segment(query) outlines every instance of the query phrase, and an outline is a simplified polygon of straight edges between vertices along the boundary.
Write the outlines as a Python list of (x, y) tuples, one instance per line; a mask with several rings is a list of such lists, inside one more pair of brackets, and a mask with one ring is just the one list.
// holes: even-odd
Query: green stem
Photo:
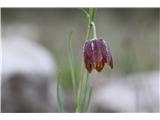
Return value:
[(93, 21), (91, 22), (93, 33), (93, 38), (97, 39), (95, 38), (97, 38), (96, 31), (96, 27), (94, 22)]
[(85, 84), (84, 93), (85, 93), (83, 97), (83, 111), (85, 112), (87, 109), (86, 105), (87, 107), (87, 103), (88, 99), (87, 100), (88, 96), (88, 84), (89, 74), (90, 73), (86, 72), (86, 77), (85, 81), (86, 79)]
[[(83, 72), (84, 72), (83, 67), (83, 63), (81, 67), (82, 75), (83, 77), (80, 79), (77, 98), (77, 103), (76, 112), (81, 112), (82, 110), (81, 106), (82, 107), (81, 103), (82, 101), (82, 95), (84, 95), (83, 98), (84, 96), (84, 100), (86, 103), (83, 103), (86, 105), (87, 104), (87, 108), (86, 106), (87, 111), (90, 110), (91, 98), (92, 93), (92, 89), (90, 88), (91, 89), (87, 89), (85, 88), (85, 91), (84, 88), (85, 87), (90, 87), (88, 85), (88, 74), (89, 74), (87, 71), (87, 76), (85, 79)], [(89, 40), (89, 38), (96, 38), (96, 29), (94, 21), (95, 19), (96, 10), (97, 9), (93, 8), (89, 10), (88, 25), (87, 33), (86, 36), (86, 40)], [(82, 10), (88, 17), (88, 13), (82, 9)], [(91, 34), (91, 30), (92, 32), (92, 37)], [(89, 93), (88, 94), (88, 95), (85, 94)], [(88, 92), (86, 91), (89, 90)], [(84, 84), (85, 82), (85, 86)]]
[(91, 25), (89, 20), (88, 28), (86, 36), (86, 38), (84, 39), (89, 40), (91, 32)]
[[(76, 112), (81, 112), (81, 99), (82, 95), (83, 85), (84, 78), (82, 77), (80, 80), (78, 93), (77, 98), (77, 105)], [(83, 74), (83, 69), (82, 71), (82, 76), (85, 76)]]
[(90, 112), (91, 110), (91, 100), (92, 92), (92, 88), (90, 88), (88, 92), (88, 94), (87, 99), (88, 97), (87, 104), (87, 112)]

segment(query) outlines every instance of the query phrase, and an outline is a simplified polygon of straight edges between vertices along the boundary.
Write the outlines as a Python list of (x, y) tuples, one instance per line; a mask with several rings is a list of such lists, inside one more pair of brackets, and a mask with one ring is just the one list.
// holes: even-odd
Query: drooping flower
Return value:
[(108, 45), (105, 41), (106, 40), (100, 39), (96, 38), (98, 39), (87, 40), (84, 45), (84, 49), (83, 53), (85, 66), (89, 73), (94, 69), (95, 69), (99, 72), (102, 71), (103, 67), (104, 67), (105, 63), (108, 64), (111, 69), (113, 68), (113, 64), (112, 57), (109, 46)]

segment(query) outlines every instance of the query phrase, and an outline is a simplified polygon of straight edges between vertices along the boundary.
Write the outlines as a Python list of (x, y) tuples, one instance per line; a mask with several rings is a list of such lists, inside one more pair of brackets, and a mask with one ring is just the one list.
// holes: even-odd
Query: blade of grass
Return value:
[(59, 89), (61, 80), (58, 78), (57, 85), (57, 102), (58, 112), (64, 112), (63, 106), (61, 100), (59, 92), (60, 87)]
[(88, 12), (83, 8), (80, 8), (81, 11), (85, 14), (88, 19), (90, 18), (90, 16)]
[(76, 84), (75, 76), (74, 63), (74, 55), (72, 47), (72, 32), (70, 32), (68, 40), (69, 44), (69, 61), (70, 65), (71, 75), (72, 82), (74, 95), (76, 99), (76, 94), (77, 92), (76, 87), (77, 89)]

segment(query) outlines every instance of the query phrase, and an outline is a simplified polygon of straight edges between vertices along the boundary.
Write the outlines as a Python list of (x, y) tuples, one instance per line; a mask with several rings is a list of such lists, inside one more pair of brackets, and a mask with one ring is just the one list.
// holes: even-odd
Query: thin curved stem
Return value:
[[(77, 100), (76, 112), (82, 112), (83, 110), (83, 108), (81, 107), (84, 107), (88, 110), (85, 111), (90, 111), (91, 105), (90, 107), (91, 103), (92, 88), (91, 90), (91, 88), (87, 89), (86, 87), (90, 87), (88, 85), (88, 74), (89, 76), (88, 72), (86, 75), (87, 75), (85, 79), (84, 75), (85, 76), (84, 74), (83, 63), (81, 67), (82, 75), (84, 77), (80, 78), (80, 79), (78, 91)], [(89, 10), (89, 13), (83, 9), (81, 9), (86, 15), (88, 19), (88, 25), (86, 37), (85, 39), (88, 40), (91, 38), (96, 38), (96, 29), (94, 21), (95, 20), (96, 10), (97, 9), (93, 8)], [(84, 102), (85, 101), (85, 103), (83, 103), (83, 104), (87, 105), (86, 106), (82, 106), (82, 100), (82, 98)], [(84, 99), (83, 98), (84, 96)]]
[(91, 22), (93, 34), (93, 38), (97, 38), (96, 31), (96, 27), (94, 22), (93, 21)]

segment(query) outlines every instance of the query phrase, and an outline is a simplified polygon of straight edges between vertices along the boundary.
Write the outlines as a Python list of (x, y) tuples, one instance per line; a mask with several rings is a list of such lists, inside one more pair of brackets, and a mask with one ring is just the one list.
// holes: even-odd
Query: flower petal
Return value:
[(92, 56), (92, 52), (91, 41), (86, 41), (84, 47), (83, 56), (84, 54), (83, 58), (84, 56), (84, 60), (85, 66), (89, 73), (90, 72), (91, 72), (93, 68), (93, 63)]
[(92, 50), (93, 48), (93, 53), (92, 57), (94, 65), (94, 68), (96, 68), (96, 64), (100, 63), (102, 61), (103, 57), (101, 49), (101, 44), (98, 43), (100, 42), (96, 39), (94, 40), (92, 40), (93, 46)]
[(104, 61), (108, 64), (111, 69), (113, 68), (113, 62), (111, 52), (109, 46), (105, 41), (106, 40), (100, 39), (98, 40), (102, 42), (101, 45), (102, 52)]

